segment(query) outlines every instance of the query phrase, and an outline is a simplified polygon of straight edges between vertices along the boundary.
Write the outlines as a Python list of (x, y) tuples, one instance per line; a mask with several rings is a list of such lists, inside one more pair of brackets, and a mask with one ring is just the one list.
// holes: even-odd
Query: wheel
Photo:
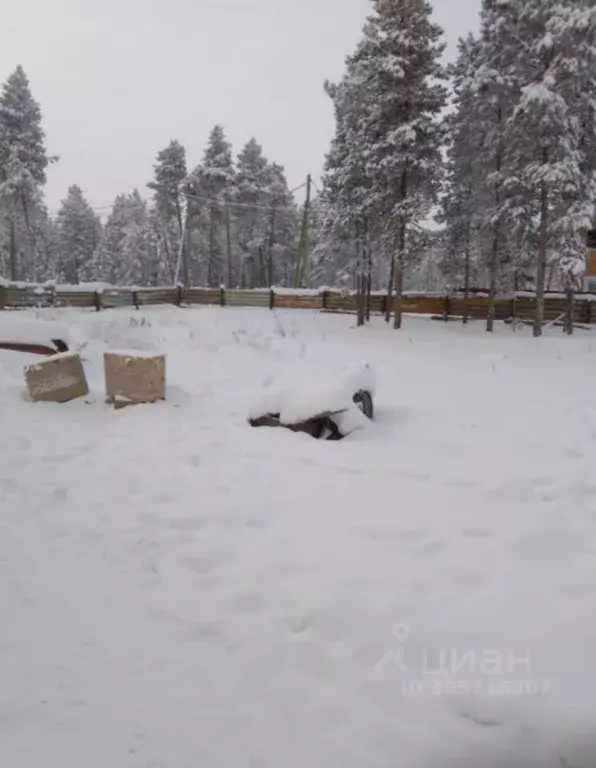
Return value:
[(367, 390), (360, 390), (353, 396), (353, 401), (367, 417), (371, 420), (374, 418), (374, 408), (372, 396)]

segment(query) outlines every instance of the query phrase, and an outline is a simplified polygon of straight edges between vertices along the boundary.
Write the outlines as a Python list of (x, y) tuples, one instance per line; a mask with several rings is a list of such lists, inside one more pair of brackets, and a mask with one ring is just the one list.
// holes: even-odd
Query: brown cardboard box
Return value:
[(138, 352), (116, 352), (104, 354), (104, 361), (106, 390), (109, 402), (113, 402), (118, 407), (123, 407), (128, 404), (141, 403), (147, 403), (165, 399), (165, 356), (157, 354), (146, 354)]
[(38, 401), (63, 403), (79, 397), (87, 396), (89, 390), (84, 370), (79, 354), (64, 353), (47, 357), (41, 362), (32, 365), (25, 368), (25, 376), (28, 390), (32, 399)]

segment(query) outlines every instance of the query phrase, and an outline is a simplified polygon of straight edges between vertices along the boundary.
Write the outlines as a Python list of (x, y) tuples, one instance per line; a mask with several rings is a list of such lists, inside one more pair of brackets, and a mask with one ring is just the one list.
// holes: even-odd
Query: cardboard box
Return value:
[(149, 403), (165, 399), (165, 356), (157, 354), (148, 354), (137, 352), (114, 352), (104, 354), (105, 379), (108, 401), (114, 403), (118, 407), (139, 403)]
[(25, 368), (25, 378), (30, 396), (35, 401), (64, 403), (79, 397), (85, 397), (89, 392), (88, 385), (80, 356), (75, 353), (64, 353), (47, 357), (42, 361)]

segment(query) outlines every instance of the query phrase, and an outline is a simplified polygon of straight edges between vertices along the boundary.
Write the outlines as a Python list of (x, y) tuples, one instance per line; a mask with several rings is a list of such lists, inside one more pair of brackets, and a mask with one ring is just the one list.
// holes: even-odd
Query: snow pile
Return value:
[(65, 324), (34, 319), (22, 312), (0, 312), (0, 343), (14, 343), (49, 345), (55, 340), (61, 340), (68, 344), (72, 338), (69, 329)]
[(249, 414), (249, 418), (254, 419), (270, 414), (279, 414), (281, 423), (287, 425), (298, 423), (323, 414), (337, 414), (335, 420), (342, 434), (346, 435), (367, 425), (369, 421), (353, 401), (354, 395), (361, 390), (367, 391), (374, 396), (376, 387), (373, 372), (368, 364), (334, 368), (328, 367), (322, 371), (305, 363), (287, 368), (280, 375), (268, 377)]

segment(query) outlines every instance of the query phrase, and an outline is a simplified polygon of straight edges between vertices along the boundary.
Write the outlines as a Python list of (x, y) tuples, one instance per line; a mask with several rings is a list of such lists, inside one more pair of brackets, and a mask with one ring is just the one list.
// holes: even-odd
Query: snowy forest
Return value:
[(214, 126), (198, 167), (188, 167), (185, 147), (175, 140), (158, 151), (144, 189), (122, 191), (107, 210), (93, 210), (79, 186), (70, 187), (56, 216), (48, 215), (43, 193), (48, 165), (58, 161), (46, 149), (41, 108), (33, 97), (25, 71), (19, 66), (6, 80), (0, 98), (0, 275), (14, 280), (78, 282), (101, 281), (116, 285), (190, 285), (243, 287), (290, 286), (355, 287), (358, 276), (399, 296), (403, 290), (485, 289), (493, 298), (513, 289), (543, 290), (578, 287), (585, 257), (585, 231), (591, 227), (596, 203), (596, 3), (592, 0), (483, 0), (478, 29), (460, 41), (455, 61), (446, 61), (442, 30), (433, 20), (432, 5), (424, 0), (374, 0), (358, 46), (347, 58), (342, 80), (324, 83), (336, 124), (320, 182), (290, 191), (282, 165), (268, 159), (254, 137), (235, 155), (222, 126)]

